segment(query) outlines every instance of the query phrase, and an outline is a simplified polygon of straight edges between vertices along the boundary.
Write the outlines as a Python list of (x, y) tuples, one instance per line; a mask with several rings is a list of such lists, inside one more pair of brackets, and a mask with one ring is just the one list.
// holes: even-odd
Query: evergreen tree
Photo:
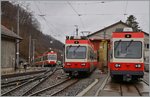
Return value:
[(136, 19), (134, 15), (129, 15), (131, 16), (127, 17), (126, 23), (133, 28), (133, 31), (139, 31), (140, 29), (138, 28), (141, 28), (137, 25), (139, 24), (136, 20)]

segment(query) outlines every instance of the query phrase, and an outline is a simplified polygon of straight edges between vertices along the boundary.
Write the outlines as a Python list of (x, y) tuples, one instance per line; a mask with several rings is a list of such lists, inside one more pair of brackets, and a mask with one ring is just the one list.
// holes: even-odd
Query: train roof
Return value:
[(45, 54), (58, 54), (56, 52), (52, 51), (48, 51), (48, 52), (43, 53)]
[(76, 36), (78, 37), (74, 36), (76, 37), (72, 36), (70, 37), (66, 37), (66, 44), (71, 44), (69, 45), (77, 44), (81, 45), (79, 44), (87, 44), (90, 45), (94, 50), (94, 46), (90, 40), (85, 36)]
[(144, 33), (142, 32), (113, 32), (112, 34), (112, 38), (144, 38)]
[(88, 40), (88, 37), (86, 36), (66, 36), (66, 40)]
[(38, 58), (43, 56), (43, 54), (42, 54), (35, 56), (35, 58)]
[(91, 43), (90, 40), (66, 40), (66, 44), (90, 44)]
[(89, 44), (90, 42), (90, 40), (85, 36), (66, 36), (66, 44)]

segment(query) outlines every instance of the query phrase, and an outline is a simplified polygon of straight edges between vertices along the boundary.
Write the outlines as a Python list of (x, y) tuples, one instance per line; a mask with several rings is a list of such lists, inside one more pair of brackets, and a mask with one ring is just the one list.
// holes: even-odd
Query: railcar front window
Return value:
[(67, 45), (66, 51), (66, 55), (67, 59), (85, 59), (86, 57), (86, 47), (84, 46), (70, 46), (72, 47), (68, 46)]
[(56, 60), (57, 58), (57, 56), (55, 55), (48, 55), (48, 59), (51, 60)]
[[(142, 42), (138, 41), (121, 41), (120, 44), (119, 41), (117, 41), (114, 43), (114, 47), (116, 47), (116, 46), (118, 47), (114, 50), (114, 54), (115, 58), (141, 58), (142, 56)], [(119, 44), (118, 46), (118, 42)]]

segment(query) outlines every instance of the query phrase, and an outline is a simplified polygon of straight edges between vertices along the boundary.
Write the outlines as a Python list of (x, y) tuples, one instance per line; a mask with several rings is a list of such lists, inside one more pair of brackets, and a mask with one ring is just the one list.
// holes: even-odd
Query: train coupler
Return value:
[(132, 77), (130, 74), (125, 75), (123, 77), (123, 81), (127, 81), (127, 82), (131, 81)]
[(71, 75), (75, 76), (79, 75), (77, 71), (75, 71), (71, 73), (73, 74)]

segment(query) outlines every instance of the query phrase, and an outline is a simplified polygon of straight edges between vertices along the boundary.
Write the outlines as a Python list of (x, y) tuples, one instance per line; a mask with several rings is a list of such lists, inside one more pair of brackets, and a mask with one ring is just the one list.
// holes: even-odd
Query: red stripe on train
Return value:
[[(125, 71), (126, 70), (135, 71), (139, 70), (144, 71), (144, 63), (122, 63), (116, 62), (112, 62), (108, 64), (110, 65), (109, 66), (110, 70), (117, 70), (115, 71), (120, 70)], [(138, 68), (134, 65), (139, 64), (142, 66), (139, 68)], [(115, 68), (115, 64), (120, 64), (121, 66), (117, 68), (116, 66)]]
[[(88, 62), (65, 62), (64, 68), (90, 68), (90, 64), (92, 63)], [(81, 66), (81, 64), (82, 64), (82, 65)], [(85, 64), (85, 65), (84, 66), (84, 64)]]
[(130, 34), (131, 36), (131, 38), (144, 38), (144, 33), (140, 32), (113, 32), (112, 37), (113, 38), (125, 38), (125, 35)]

